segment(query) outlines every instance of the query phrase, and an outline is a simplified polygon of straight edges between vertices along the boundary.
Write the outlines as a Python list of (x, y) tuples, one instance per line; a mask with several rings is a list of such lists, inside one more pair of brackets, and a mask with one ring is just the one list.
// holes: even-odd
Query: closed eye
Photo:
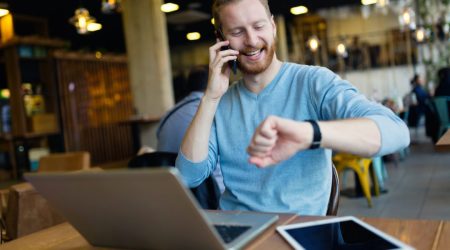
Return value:
[(266, 25), (267, 22), (265, 21), (259, 21), (255, 23), (254, 23), (253, 27), (255, 28), (253, 29), (259, 30), (263, 29)]
[(231, 32), (231, 35), (234, 37), (240, 36), (243, 32), (242, 30), (239, 30)]
[(258, 25), (254, 26), (255, 29), (257, 30), (261, 30), (266, 26), (263, 24)]

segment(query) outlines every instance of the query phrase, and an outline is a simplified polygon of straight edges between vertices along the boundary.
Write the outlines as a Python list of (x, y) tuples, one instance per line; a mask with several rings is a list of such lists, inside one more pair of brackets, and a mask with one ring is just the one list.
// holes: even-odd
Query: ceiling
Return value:
[[(121, 53), (125, 52), (124, 36), (122, 23), (121, 14), (111, 14), (107, 15), (100, 12), (101, 0), (81, 0), (77, 1), (71, 0), (41, 0), (37, 1), (33, 0), (0, 0), (0, 2), (7, 2), (12, 13), (29, 15), (33, 16), (44, 17), (48, 20), (50, 36), (70, 41), (72, 49), (89, 51), (100, 50)], [(167, 14), (168, 28), (169, 39), (171, 46), (192, 43), (186, 40), (185, 36), (187, 32), (198, 31), (203, 35), (201, 41), (214, 41), (212, 26), (210, 22), (210, 10), (212, 0), (167, 0), (164, 2), (173, 2), (180, 5), (180, 10), (174, 13)], [(311, 11), (323, 8), (332, 7), (343, 5), (359, 5), (361, 0), (269, 0), (269, 4), (273, 13), (285, 15), (288, 22), (292, 16), (289, 12), (289, 8), (300, 5), (305, 5)], [(102, 30), (86, 35), (80, 35), (76, 33), (75, 28), (67, 21), (73, 14), (75, 9), (82, 6), (88, 9), (91, 15), (95, 17), (103, 26)], [(189, 23), (189, 20), (197, 20)]]

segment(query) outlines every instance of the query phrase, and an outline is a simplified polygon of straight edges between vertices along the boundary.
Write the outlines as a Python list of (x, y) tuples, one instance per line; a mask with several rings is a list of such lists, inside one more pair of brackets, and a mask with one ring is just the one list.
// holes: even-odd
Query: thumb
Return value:
[(250, 157), (248, 161), (249, 161), (249, 163), (253, 164), (260, 168), (266, 167), (274, 164), (275, 162), (269, 157)]

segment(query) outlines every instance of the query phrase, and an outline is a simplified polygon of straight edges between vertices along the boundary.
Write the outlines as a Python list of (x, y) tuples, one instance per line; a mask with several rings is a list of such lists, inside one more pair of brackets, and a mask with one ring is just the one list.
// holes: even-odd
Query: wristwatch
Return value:
[(310, 149), (316, 149), (320, 147), (322, 137), (319, 125), (318, 125), (317, 121), (313, 120), (305, 120), (305, 122), (309, 122), (312, 125), (313, 129), (313, 140), (309, 148)]

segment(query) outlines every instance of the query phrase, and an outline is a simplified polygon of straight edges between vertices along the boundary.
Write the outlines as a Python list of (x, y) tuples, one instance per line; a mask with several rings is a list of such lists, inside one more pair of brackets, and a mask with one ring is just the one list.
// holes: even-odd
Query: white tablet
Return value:
[(296, 249), (305, 249), (309, 250), (324, 249), (352, 249), (350, 250), (361, 249), (367, 250), (374, 249), (415, 249), (409, 246), (366, 223), (352, 216), (340, 217), (315, 221), (282, 226), (277, 227), (277, 231)]

